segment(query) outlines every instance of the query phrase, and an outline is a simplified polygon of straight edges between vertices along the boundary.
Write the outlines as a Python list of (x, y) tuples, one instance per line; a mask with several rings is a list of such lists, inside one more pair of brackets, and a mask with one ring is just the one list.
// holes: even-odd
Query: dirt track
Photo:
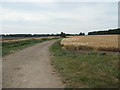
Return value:
[(27, 48), (13, 54), (7, 56), (3, 58), (3, 63), (2, 61), (3, 69), (2, 67), (3, 73), (3, 88), (63, 88), (64, 86), (62, 82), (61, 82), (59, 77), (54, 73), (53, 74), (53, 69), (51, 65), (50, 64), (50, 58), (49, 49), (50, 45), (54, 43), (57, 40), (52, 40), (54, 41), (46, 41)]

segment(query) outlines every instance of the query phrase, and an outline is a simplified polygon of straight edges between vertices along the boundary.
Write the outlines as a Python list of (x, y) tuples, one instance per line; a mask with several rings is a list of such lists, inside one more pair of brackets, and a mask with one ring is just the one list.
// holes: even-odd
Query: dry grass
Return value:
[[(2, 37), (5, 38), (2, 42), (10, 42), (21, 41), (34, 39), (52, 39), (56, 37), (37, 37), (25, 38), (17, 38), (17, 40), (15, 36), (14, 39), (12, 36), (12, 40), (10, 37)], [(9, 39), (11, 40), (8, 40)]]
[(87, 49), (92, 49), (106, 51), (120, 51), (120, 48), (118, 46), (118, 36), (120, 35), (92, 35), (94, 36), (90, 35), (92, 36), (82, 36), (76, 37), (66, 38), (62, 40), (61, 39), (61, 44), (64, 48), (69, 49), (80, 50), (82, 49), (87, 50), (85, 49), (89, 50)]

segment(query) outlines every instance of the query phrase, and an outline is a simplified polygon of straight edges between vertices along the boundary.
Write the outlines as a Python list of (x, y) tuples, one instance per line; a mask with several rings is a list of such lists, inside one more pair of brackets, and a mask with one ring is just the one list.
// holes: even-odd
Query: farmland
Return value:
[[(27, 48), (26, 50), (25, 48), (33, 45), (40, 42), (47, 41), (42, 44), (39, 45), (42, 46), (37, 48), (35, 47), (37, 46), (33, 47), (37, 49), (29, 49), (35, 51), (33, 52), (37, 52), (37, 54), (31, 53), (30, 57), (29, 53), (26, 53), (21, 62), (24, 63), (24, 60), (34, 62), (36, 59), (39, 63), (39, 59), (44, 60), (46, 60), (40, 57), (42, 57), (46, 58), (46, 52), (49, 53), (46, 47), (50, 49), (51, 57), (47, 56), (48, 61), (51, 60), (51, 63), (47, 63), (47, 64), (44, 68), (49, 64), (53, 65), (53, 73), (50, 69), (50, 72), (52, 72), (52, 74), (58, 74), (65, 85), (65, 88), (117, 88), (119, 84), (118, 65), (118, 58), (120, 58), (118, 55), (117, 51), (119, 51), (118, 44), (118, 35), (93, 35), (95, 36), (89, 35), (91, 36), (77, 36), (66, 38), (61, 38), (61, 40), (53, 44), (50, 48), (47, 46), (50, 42), (47, 40), (57, 39), (59, 38), (51, 37), (47, 38), (49, 37), (27, 38), (21, 38), (17, 39), (13, 38), (12, 40), (4, 40), (2, 43), (2, 55), (5, 57), (7, 55), (11, 57), (16, 61), (16, 59), (11, 53), (21, 50), (21, 54), (17, 53), (17, 56), (22, 57), (24, 51), (29, 52)], [(42, 66), (41, 62), (38, 64), (32, 63), (36, 65), (33, 66)], [(4, 62), (8, 62), (9, 58), (7, 60), (5, 59)], [(26, 72), (31, 71), (28, 67), (28, 69)], [(9, 67), (11, 67), (12, 66), (8, 63)], [(13, 63), (11, 58), (10, 62)], [(48, 70), (48, 68), (44, 70), (43, 71)], [(41, 55), (39, 54), (41, 51)], [(12, 55), (9, 55), (7, 54), (11, 54)], [(39, 76), (37, 73), (36, 76), (37, 74), (39, 78)], [(47, 78), (46, 76), (44, 79)], [(39, 50), (43, 49), (42, 50), (42, 51)], [(27, 57), (25, 56), (29, 56), (29, 57)], [(13, 66), (15, 66), (15, 65), (11, 65)], [(47, 74), (48, 73), (44, 74), (47, 75)], [(25, 49), (23, 50), (20, 49)], [(20, 62), (19, 58), (18, 59)], [(6, 72), (5, 73), (7, 76)], [(20, 72), (23, 73), (25, 72)]]
[(2, 37), (2, 41), (8, 41), (17, 40), (21, 40), (27, 38), (25, 37)]
[(44, 39), (44, 38), (48, 39), (57, 38), (55, 37), (2, 37), (2, 41), (5, 42), (18, 41), (28, 40), (33, 39)]
[(61, 44), (64, 48), (68, 49), (79, 50), (83, 49), (82, 50), (88, 49), (86, 50), (91, 49), (102, 51), (120, 51), (120, 48), (118, 46), (118, 35), (97, 35), (89, 36), (91, 35), (87, 36), (82, 36), (70, 38), (63, 39), (61, 42)]
[(23, 39), (19, 38), (14, 38), (7, 40), (9, 39), (4, 40), (2, 43), (2, 55), (4, 56), (15, 52), (22, 49), (26, 48), (26, 47), (34, 45), (34, 44), (49, 40), (55, 39), (59, 39), (54, 37), (48, 37), (50, 38), (46, 37), (41, 37), (39, 38), (21, 38)]
[[(118, 58), (120, 58), (117, 51), (119, 51), (118, 44), (118, 35), (99, 35), (97, 36), (82, 36), (76, 37), (66, 38), (62, 40), (57, 42), (51, 46), (50, 50), (52, 55), (51, 59), (51, 63), (59, 74), (60, 74), (62, 80), (66, 85), (67, 88), (118, 88), (119, 79), (118, 68), (118, 62), (119, 62)], [(113, 52), (114, 51), (116, 52)]]

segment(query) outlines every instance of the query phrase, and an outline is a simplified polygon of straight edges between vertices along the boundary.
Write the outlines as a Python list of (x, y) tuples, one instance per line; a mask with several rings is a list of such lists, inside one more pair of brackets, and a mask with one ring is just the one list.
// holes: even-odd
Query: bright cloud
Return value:
[(69, 3), (70, 2), (64, 3), (66, 2), (61, 3), (57, 2), (49, 3), (42, 3), (38, 2), (40, 3), (2, 3), (2, 12), (0, 15), (1, 18), (3, 22), (2, 27), (3, 25), (3, 33), (58, 33), (62, 31), (69, 33), (77, 33), (81, 32), (81, 31), (86, 33), (89, 31), (96, 30), (113, 28), (117, 28), (118, 22), (117, 24), (118, 17), (117, 13), (118, 9), (117, 3), (114, 2), (110, 3)]
[(37, 13), (36, 13), (22, 12), (10, 10), (11, 9), (6, 9), (3, 8), (2, 12), (3, 10), (2, 16), (3, 14), (3, 21), (10, 21), (14, 22), (21, 21), (30, 22), (28, 21), (32, 22), (33, 20), (33, 22), (42, 20), (43, 21), (51, 20), (49, 19), (51, 18), (44, 15)]

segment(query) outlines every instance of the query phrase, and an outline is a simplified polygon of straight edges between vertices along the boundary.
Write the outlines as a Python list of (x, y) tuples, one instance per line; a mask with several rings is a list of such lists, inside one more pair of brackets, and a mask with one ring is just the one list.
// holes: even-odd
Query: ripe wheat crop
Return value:
[(84, 36), (74, 37), (62, 39), (61, 42), (60, 42), (63, 47), (67, 49), (79, 50), (83, 49), (84, 50), (92, 49), (104, 51), (120, 51), (120, 49), (118, 43), (118, 39), (119, 35), (92, 35), (88, 36)]

